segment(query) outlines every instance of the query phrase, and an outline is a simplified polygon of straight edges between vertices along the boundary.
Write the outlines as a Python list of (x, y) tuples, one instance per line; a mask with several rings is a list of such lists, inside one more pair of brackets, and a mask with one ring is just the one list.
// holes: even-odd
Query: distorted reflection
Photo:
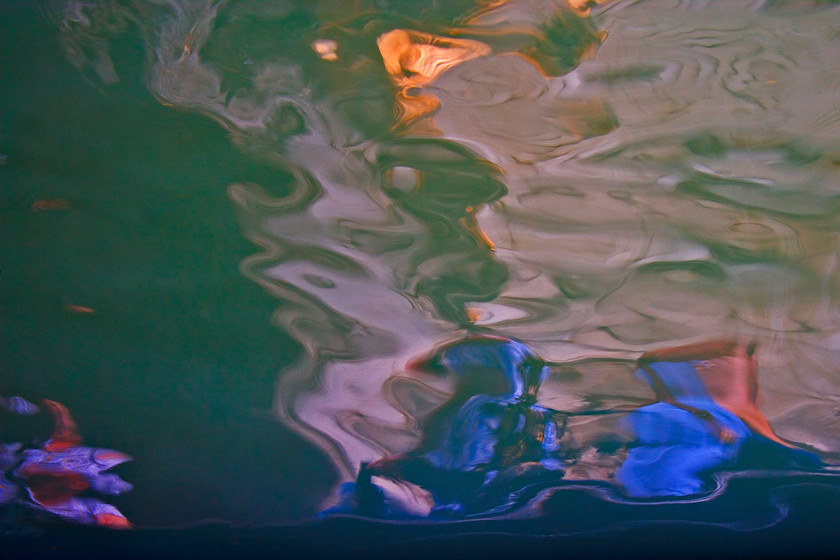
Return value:
[(564, 426), (557, 413), (537, 404), (537, 392), (550, 371), (541, 358), (523, 343), (499, 337), (482, 335), (469, 337), (440, 347), (430, 355), (409, 363), (409, 370), (454, 378), (454, 390), (448, 400), (422, 421), (423, 440), (415, 449), (399, 457), (388, 457), (363, 465), (355, 483), (347, 483), (342, 487), (339, 503), (325, 513), (359, 513), (364, 515), (394, 517), (410, 515), (429, 516), (475, 515), (503, 509), (513, 504), (512, 494), (526, 484), (543, 483), (563, 477), (562, 463), (556, 456)]
[(822, 464), (816, 455), (797, 448), (777, 436), (757, 407), (759, 393), (755, 347), (748, 343), (727, 341), (687, 346), (645, 353), (640, 359), (637, 374), (650, 384), (660, 401), (630, 413), (629, 424), (635, 439), (615, 477), (630, 496), (642, 498), (691, 495), (714, 489), (713, 473), (741, 465), (760, 465), (764, 468), (817, 468)]
[[(579, 0), (298, 2), (173, 2), (67, 3), (59, 28), (69, 60), (107, 86), (119, 78), (106, 41), (136, 26), (145, 42), (149, 91), (164, 105), (205, 115), (222, 124), (240, 149), (277, 168), (279, 179), (246, 176), (228, 188), (246, 236), (261, 249), (241, 263), (242, 273), (279, 300), (272, 322), (299, 342), (305, 355), (278, 374), (273, 411), (277, 418), (326, 453), (345, 484), (332, 511), (389, 517), (474, 515), (508, 509), (522, 487), (595, 480), (635, 499), (693, 496), (715, 490), (720, 476), (741, 469), (815, 469), (823, 459), (840, 452), (837, 407), (838, 239), (837, 90), (837, 22), (814, 9), (797, 18), (778, 18), (773, 3), (733, 2), (723, 18), (703, 2), (598, 2)], [(668, 349), (713, 334), (762, 341), (763, 388), (773, 397), (761, 413), (754, 344), (732, 341)], [(610, 375), (591, 375), (605, 355), (622, 362)], [(635, 384), (627, 373), (638, 355), (661, 344), (667, 349), (643, 354)], [(63, 203), (41, 202), (35, 210), (62, 209)], [(549, 379), (539, 354), (558, 372)], [(437, 348), (422, 361), (409, 360), (428, 348)], [(488, 329), (505, 337), (466, 335)]]
[[(162, 104), (205, 114), (223, 125), (240, 148), (284, 171), (280, 190), (252, 182), (230, 185), (229, 193), (240, 214), (246, 236), (265, 250), (244, 260), (241, 271), (284, 303), (272, 320), (304, 346), (306, 357), (282, 371), (276, 385), (276, 416), (328, 454), (345, 479), (354, 479), (361, 463), (411, 449), (421, 435), (381, 395), (395, 365), (472, 324), (474, 303), (495, 300), (508, 280), (508, 265), (493, 253), (496, 243), (479, 216), (508, 193), (505, 164), (519, 165), (551, 159), (563, 146), (613, 130), (617, 124), (606, 104), (597, 99), (581, 98), (569, 85), (551, 80), (572, 71), (604, 38), (593, 23), (559, 0), (532, 0), (488, 3), (458, 0), (428, 7), (425, 3), (360, 2), (358, 12), (342, 5), (269, 2), (70, 5), (58, 17), (63, 43), (72, 62), (111, 83), (117, 78), (107, 39), (134, 25), (141, 31), (148, 53), (148, 88)], [(394, 102), (403, 112), (394, 120)]]
[[(343, 484), (334, 504), (321, 515), (346, 513), (377, 517), (420, 517), (449, 518), (502, 513), (537, 495), (536, 489), (586, 482), (616, 483), (616, 490), (630, 498), (661, 499), (699, 495), (719, 488), (721, 474), (745, 471), (819, 471), (824, 465), (818, 456), (778, 437), (758, 408), (759, 392), (754, 344), (737, 341), (716, 341), (647, 352), (639, 358), (637, 374), (651, 386), (658, 401), (642, 406), (583, 407), (572, 411), (557, 410), (538, 404), (538, 391), (549, 375), (549, 366), (523, 343), (489, 335), (475, 335), (441, 346), (429, 355), (410, 361), (407, 372), (454, 378), (454, 387), (447, 399), (417, 421), (424, 437), (413, 451), (363, 464), (356, 481)], [(614, 432), (596, 443), (566, 432), (578, 429), (569, 419), (576, 417), (607, 420), (616, 415), (622, 418)], [(612, 465), (611, 473), (593, 469), (593, 444), (600, 448), (601, 467)], [(602, 459), (608, 453), (615, 459)]]
[(599, 29), (588, 16), (590, 10), (576, 2), (519, 0), (494, 0), (481, 7), (467, 18), (463, 26), (457, 28), (457, 33), (477, 37), (493, 47), (497, 53), (508, 52), (515, 53), (532, 64), (544, 75), (555, 77), (567, 73), (594, 53), (596, 48), (607, 37), (607, 32)]
[(399, 112), (399, 122), (404, 124), (436, 109), (440, 102), (434, 96), (417, 92), (412, 90), (428, 84), (449, 68), (466, 61), (490, 53), (489, 47), (477, 41), (446, 38), (409, 30), (396, 29), (381, 35), (376, 41), (387, 71), (396, 85), (400, 87), (397, 97)]
[[(54, 516), (71, 522), (115, 528), (129, 528), (131, 524), (115, 507), (100, 500), (96, 494), (118, 495), (131, 490), (132, 486), (115, 474), (103, 472), (132, 459), (128, 455), (113, 450), (81, 446), (82, 439), (67, 408), (59, 403), (44, 399), (42, 403), (52, 417), (54, 427), (50, 436), (44, 441), (29, 437), (35, 444), (17, 442), (0, 444), (0, 466), (2, 473), (0, 480), (0, 506), (7, 507), (19, 504), (35, 514)], [(32, 416), (39, 413), (38, 407), (19, 397), (0, 398), (0, 406), (7, 414)]]

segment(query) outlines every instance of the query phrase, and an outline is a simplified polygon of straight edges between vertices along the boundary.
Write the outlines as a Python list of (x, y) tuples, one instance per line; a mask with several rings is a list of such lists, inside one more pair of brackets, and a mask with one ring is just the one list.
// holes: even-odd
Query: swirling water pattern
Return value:
[[(838, 324), (837, 215), (840, 158), (833, 140), (840, 131), (840, 25), (836, 7), (798, 3), (793, 13), (773, 2), (613, 1), (584, 10), (558, 1), (456, 2), (223, 2), (163, 0), (88, 4), (69, 0), (54, 14), (69, 60), (104, 85), (120, 78), (108, 55), (108, 41), (135, 26), (146, 40), (149, 89), (163, 105), (212, 117), (229, 131), (232, 143), (294, 177), (290, 195), (278, 198), (257, 184), (232, 184), (228, 190), (246, 236), (262, 249), (242, 263), (242, 272), (279, 299), (274, 322), (304, 345), (305, 357), (277, 374), (276, 416), (325, 450), (347, 481), (354, 478), (363, 463), (408, 452), (422, 440), (418, 420), (447, 399), (452, 380), (415, 376), (402, 370), (409, 358), (468, 331), (488, 331), (527, 342), (554, 366), (540, 394), (540, 404), (565, 411), (633, 405), (651, 396), (649, 387), (631, 376), (634, 359), (645, 350), (715, 337), (745, 337), (759, 341), (764, 413), (782, 438), (809, 446), (827, 459), (838, 457)], [(570, 422), (566, 443), (582, 450), (566, 479), (611, 480), (618, 460), (592, 443), (616, 428), (613, 422), (582, 416)]]

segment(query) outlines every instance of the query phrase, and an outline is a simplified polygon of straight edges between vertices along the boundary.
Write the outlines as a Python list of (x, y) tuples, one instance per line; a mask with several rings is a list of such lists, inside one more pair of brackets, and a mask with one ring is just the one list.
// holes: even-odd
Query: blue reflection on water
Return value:
[[(569, 415), (625, 413), (619, 409), (564, 412), (537, 405), (538, 388), (548, 378), (549, 368), (526, 344), (500, 337), (480, 335), (449, 343), (423, 358), (411, 361), (409, 369), (454, 376), (456, 387), (450, 399), (427, 418), (422, 427), (425, 436), (419, 446), (408, 453), (363, 464), (356, 481), (341, 485), (337, 503), (320, 515), (347, 514), (392, 518), (417, 517), (448, 518), (501, 513), (517, 505), (518, 496), (525, 487), (563, 485), (565, 451), (560, 443)], [(724, 341), (660, 350), (642, 355), (636, 375), (649, 383), (659, 401), (628, 411), (622, 423), (629, 431), (624, 459), (613, 476), (621, 491), (631, 498), (661, 498), (691, 496), (716, 490), (715, 475), (750, 468), (816, 471), (825, 465), (817, 456), (780, 439), (757, 408), (758, 384), (754, 345)]]
[[(697, 370), (708, 366), (695, 360), (683, 362), (677, 361), (651, 362), (642, 357), (643, 366), (638, 372), (651, 386), (662, 401), (640, 408), (630, 415), (629, 423), (636, 440), (616, 475), (616, 479), (631, 497), (687, 496), (710, 490), (710, 474), (736, 465), (745, 445), (751, 449), (764, 448), (777, 456), (782, 462), (767, 464), (763, 467), (814, 468), (823, 464), (817, 456), (784, 443), (770, 431), (764, 435), (752, 430), (739, 416), (716, 402)], [(727, 384), (753, 385), (743, 387), (741, 407), (759, 415), (754, 403), (758, 383), (751, 383), (755, 377), (739, 377), (736, 371), (725, 371)], [(736, 357), (746, 369), (754, 367), (752, 356), (747, 356), (742, 347), (735, 347), (742, 354)]]
[[(513, 502), (510, 494), (519, 488), (522, 479), (531, 481), (562, 476), (562, 462), (555, 457), (563, 427), (556, 418), (557, 413), (536, 403), (538, 389), (550, 371), (543, 361), (525, 344), (504, 338), (477, 336), (445, 345), (425, 359), (414, 361), (410, 367), (455, 376), (456, 388), (451, 398), (424, 422), (424, 439), (417, 448), (399, 457), (388, 457), (363, 466), (356, 482), (343, 485), (339, 504), (326, 513), (356, 512), (374, 516), (437, 515), (468, 515), (503, 508)], [(388, 487), (383, 489), (373, 485), (373, 477), (383, 477)]]

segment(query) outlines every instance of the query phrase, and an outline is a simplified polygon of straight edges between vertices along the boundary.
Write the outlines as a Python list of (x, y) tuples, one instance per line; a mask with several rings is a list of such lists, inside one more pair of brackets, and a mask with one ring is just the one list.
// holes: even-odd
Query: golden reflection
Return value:
[(185, 38), (184, 44), (181, 56), (178, 61), (180, 63), (187, 59), (193, 52), (195, 47), (196, 39), (196, 32), (199, 22), (196, 22), (187, 34)]
[(428, 84), (449, 68), (466, 61), (490, 53), (489, 47), (481, 42), (463, 39), (451, 39), (409, 30), (395, 29), (380, 36), (377, 41), (386, 69), (399, 86), (418, 87)]
[(483, 309), (476, 307), (465, 307), (465, 312), (468, 319), (471, 323), (475, 323), (477, 321), (482, 317), (483, 313)]
[(460, 221), (463, 227), (468, 231), (480, 242), (486, 245), (491, 251), (495, 251), (495, 245), (486, 232), (481, 227), (478, 223), (476, 217), (477, 208), (469, 205), (466, 209), (467, 215), (461, 218)]
[(432, 112), (439, 106), (439, 100), (433, 95), (419, 91), (420, 88), (430, 83), (447, 70), (464, 62), (490, 53), (490, 47), (478, 41), (463, 39), (452, 39), (410, 30), (396, 29), (381, 35), (376, 41), (386, 69), (392, 80), (400, 89), (396, 97), (398, 116), (398, 124), (406, 124)]
[[(398, 123), (403, 124), (409, 123), (417, 120), (424, 115), (433, 113), (438, 107), (440, 103), (437, 97), (432, 94), (422, 92), (413, 88), (404, 88), (397, 93), (395, 98), (397, 111)], [(431, 127), (424, 130), (424, 132), (429, 132), (433, 135), (439, 135), (440, 131), (431, 123), (426, 123), (427, 127)], [(415, 128), (414, 133), (420, 133)]]

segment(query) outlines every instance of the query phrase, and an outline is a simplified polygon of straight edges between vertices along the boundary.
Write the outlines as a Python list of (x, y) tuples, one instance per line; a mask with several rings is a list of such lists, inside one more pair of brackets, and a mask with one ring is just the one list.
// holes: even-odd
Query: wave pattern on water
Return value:
[[(65, 3), (55, 17), (70, 61), (108, 85), (120, 77), (108, 54), (108, 41), (135, 25), (147, 45), (149, 89), (162, 104), (203, 114), (219, 122), (242, 149), (290, 174), (289, 194), (276, 195), (255, 184), (233, 184), (228, 191), (248, 237), (263, 250), (242, 262), (242, 271), (281, 301), (273, 321), (303, 344), (306, 356), (278, 376), (276, 414), (327, 452), (347, 480), (353, 480), (365, 463), (414, 451), (423, 439), (422, 420), (456, 392), (451, 376), (416, 376), (403, 370), (409, 358), (468, 332), (494, 333), (526, 342), (548, 360), (553, 372), (540, 392), (540, 404), (562, 410), (640, 406), (652, 389), (631, 376), (634, 358), (654, 347), (675, 346), (707, 338), (743, 337), (758, 341), (765, 414), (782, 438), (806, 444), (826, 457), (840, 457), (838, 415), (838, 208), (840, 157), (833, 142), (840, 130), (839, 20), (836, 9), (820, 6), (780, 15), (776, 3), (747, 2), (710, 7), (707, 2), (621, 1), (588, 4), (532, 0), (501, 2), (357, 2), (358, 13), (337, 2), (169, 2)], [(581, 416), (570, 419), (564, 444), (580, 451), (566, 479), (612, 481), (625, 456), (601, 444), (621, 429), (613, 422)]]

